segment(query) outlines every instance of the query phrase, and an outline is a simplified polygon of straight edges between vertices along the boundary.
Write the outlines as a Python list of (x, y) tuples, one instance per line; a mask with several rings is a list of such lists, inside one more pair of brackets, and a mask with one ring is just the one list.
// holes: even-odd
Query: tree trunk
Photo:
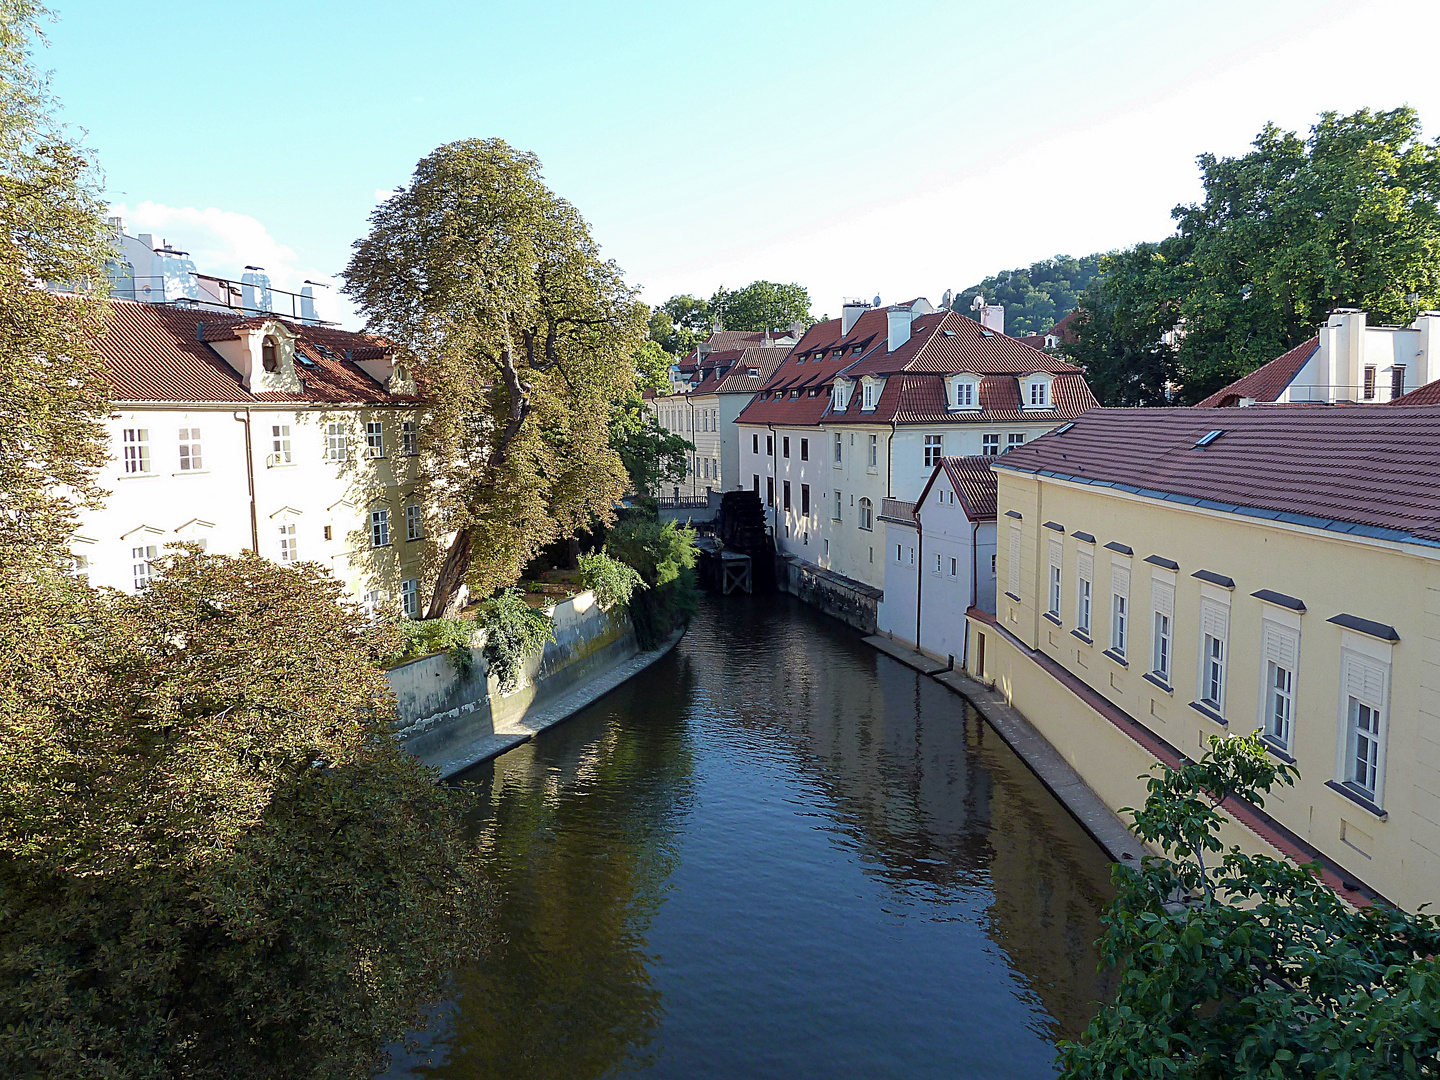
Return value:
[(439, 572), (429, 606), (425, 615), (425, 619), (454, 618), (459, 614), (459, 595), (469, 569), (473, 545), (471, 530), (467, 527), (457, 532)]

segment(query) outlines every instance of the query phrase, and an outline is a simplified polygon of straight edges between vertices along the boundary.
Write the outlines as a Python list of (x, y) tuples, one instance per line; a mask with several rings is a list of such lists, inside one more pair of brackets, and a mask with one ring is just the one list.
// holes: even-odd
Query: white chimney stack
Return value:
[(887, 308), (888, 335), (887, 350), (893, 353), (909, 340), (911, 332), (911, 325), (913, 318), (913, 313), (908, 306), (896, 305)]
[(863, 313), (871, 309), (871, 305), (862, 299), (847, 298), (843, 301), (842, 312), (842, 337), (849, 334)]
[(980, 321), (981, 325), (999, 334), (1003, 334), (1005, 325), (1004, 305), (983, 305)]

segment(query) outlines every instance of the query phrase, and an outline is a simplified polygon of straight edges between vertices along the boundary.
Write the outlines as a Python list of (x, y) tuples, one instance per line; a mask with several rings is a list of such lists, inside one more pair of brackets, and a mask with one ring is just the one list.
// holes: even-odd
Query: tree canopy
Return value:
[(345, 271), (346, 291), (358, 301), (370, 329), (393, 339), (411, 358), (430, 407), (420, 436), (427, 495), (453, 541), (438, 569), (427, 618), (454, 612), (463, 583), (482, 596), (516, 581), (525, 563), (547, 543), (609, 518), (627, 486), (625, 470), (610, 441), (614, 409), (636, 385), (635, 353), (645, 335), (647, 314), (613, 262), (604, 259), (578, 211), (544, 184), (539, 159), (495, 139), (469, 139), (440, 146), (418, 164), (410, 183), (377, 208)]
[(720, 287), (711, 297), (709, 307), (719, 325), (725, 330), (744, 331), (786, 330), (794, 321), (807, 328), (813, 323), (808, 290), (796, 283), (784, 284), (760, 280), (734, 291)]
[(1134, 813), (1134, 833), (1164, 856), (1146, 856), (1139, 868), (1120, 863), (1112, 871), (1118, 894), (1105, 920), (1102, 958), (1122, 972), (1117, 1000), (1103, 1008), (1079, 1042), (1060, 1045), (1060, 1060), (1066, 1080), (1149, 1080), (1166, 1077), (1206, 1080), (1349, 1077), (1357, 1079), (1440, 1076), (1440, 965), (1440, 921), (1428, 914), (1410, 915), (1384, 904), (1352, 909), (1317, 878), (1319, 868), (1225, 849), (1219, 838), (1225, 800), (1241, 798), (1259, 807), (1275, 784), (1293, 784), (1296, 770), (1270, 756), (1258, 734), (1247, 737), (1212, 738), (1202, 759), (1149, 777), (1146, 805)]
[(1013, 336), (1043, 334), (1077, 306), (1082, 292), (1099, 271), (1101, 255), (1092, 253), (1079, 259), (1064, 254), (1033, 263), (1029, 266), (997, 273), (962, 291), (952, 302), (952, 308), (964, 314), (970, 314), (970, 306), (976, 295), (983, 295), (987, 302), (1005, 305), (1006, 334)]
[(649, 322), (650, 337), (668, 353), (677, 356), (683, 356), (692, 351), (697, 343), (706, 339), (713, 330), (714, 316), (708, 301), (686, 294), (671, 297), (653, 310)]

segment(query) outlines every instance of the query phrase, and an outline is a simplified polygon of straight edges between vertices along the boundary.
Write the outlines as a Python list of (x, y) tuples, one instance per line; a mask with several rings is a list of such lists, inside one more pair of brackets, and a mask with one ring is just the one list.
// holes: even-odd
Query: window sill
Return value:
[(1128, 669), (1128, 661), (1124, 658), (1123, 654), (1117, 652), (1113, 649), (1105, 649), (1103, 654), (1121, 667)]
[(427, 539), (422, 536), (415, 537), (407, 537), (407, 543), (424, 541), (422, 540)]
[(1062, 626), (1061, 620), (1055, 615), (1048, 611), (1043, 613), (1042, 612), (1042, 617), (1052, 623), (1057, 627)]
[(1078, 629), (1070, 631), (1071, 635), (1088, 645), (1094, 645), (1093, 639), (1089, 635)]
[(1216, 711), (1209, 705), (1198, 702), (1192, 701), (1189, 706), (1207, 718), (1223, 727), (1228, 727), (1228, 722), (1220, 713)]
[(1004, 595), (1016, 603), (1023, 603), (1022, 598), (1012, 592), (1006, 591)]
[(1262, 743), (1266, 751), (1273, 756), (1288, 764), (1295, 765), (1297, 760), (1292, 756), (1282, 747), (1268, 736), (1262, 736)]
[(282, 468), (291, 468), (295, 467), (296, 463), (292, 461), (286, 462), (275, 462), (267, 460), (266, 465), (267, 469)]
[(153, 479), (159, 478), (160, 473), (148, 472), (122, 473), (117, 475), (116, 480), (130, 480)]
[(1152, 672), (1144, 672), (1142, 677), (1168, 695), (1173, 695), (1173, 687), (1164, 681), (1158, 676)]
[(843, 468), (843, 462), (835, 462), (831, 464), (833, 468), (838, 470)]
[(1388, 812), (1376, 804), (1368, 797), (1350, 785), (1327, 779), (1326, 786), (1348, 800), (1359, 806), (1381, 821), (1388, 819)]
[(878, 475), (878, 467), (872, 465), (867, 467), (867, 474), (872, 475)]
[(374, 545), (372, 544), (371, 550), (378, 550), (382, 548), (392, 547), (392, 543), (384, 543), (386, 544)]
[(172, 473), (172, 477), (177, 477), (203, 475), (209, 475), (210, 470), (200, 469), (202, 470), (183, 470)]

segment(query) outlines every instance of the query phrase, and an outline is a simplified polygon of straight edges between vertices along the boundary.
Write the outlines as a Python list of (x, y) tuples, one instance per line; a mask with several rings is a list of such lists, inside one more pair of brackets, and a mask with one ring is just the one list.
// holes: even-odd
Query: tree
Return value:
[(655, 497), (666, 483), (674, 484), (682, 482), (687, 474), (688, 455), (694, 452), (695, 446), (692, 442), (660, 425), (653, 409), (637, 396), (617, 406), (611, 430), (611, 446), (620, 457), (626, 471), (632, 492), (644, 497)]
[(443, 145), (420, 162), (410, 183), (371, 213), (369, 235), (358, 241), (345, 272), (346, 290), (362, 306), (369, 328), (390, 337), (411, 358), (430, 405), (422, 436), (427, 495), (453, 540), (438, 569), (427, 619), (454, 613), (464, 584), (482, 596), (517, 580), (522, 568), (544, 544), (610, 518), (626, 487), (625, 468), (609, 441), (614, 408), (634, 386), (634, 354), (645, 334), (646, 314), (614, 263), (603, 259), (580, 213), (543, 184), (539, 160), (496, 139), (473, 139)]
[(1319, 880), (1319, 868), (1225, 850), (1219, 838), (1224, 801), (1239, 798), (1259, 806), (1275, 783), (1292, 784), (1297, 771), (1268, 755), (1258, 733), (1249, 737), (1212, 738), (1203, 759), (1149, 777), (1146, 805), (1134, 814), (1134, 831), (1141, 840), (1165, 852), (1162, 857), (1146, 856), (1139, 868), (1118, 864), (1112, 873), (1119, 892), (1107, 916), (1101, 956), (1122, 972), (1118, 999), (1101, 1011), (1080, 1043), (1061, 1043), (1059, 1059), (1067, 1080), (1173, 1077), (1208, 1080), (1286, 1077), (1436, 1077), (1440, 1042), (1440, 920), (1425, 914), (1409, 915), (1383, 904), (1353, 910)]
[(815, 322), (810, 315), (810, 300), (807, 289), (797, 284), (782, 284), (761, 280), (733, 292), (721, 286), (710, 299), (709, 307), (717, 324), (727, 330), (758, 332), (768, 330), (784, 330), (797, 321), (807, 328)]
[(952, 302), (951, 309), (969, 315), (974, 297), (982, 294), (987, 302), (1005, 306), (1006, 333), (1015, 336), (1043, 334), (1075, 308), (1084, 289), (1100, 270), (1101, 255), (1097, 253), (1078, 258), (1062, 255), (1033, 263), (1027, 267), (997, 273), (962, 291)]
[(101, 421), (108, 411), (108, 389), (91, 342), (101, 327), (100, 305), (80, 291), (66, 296), (35, 287), (42, 282), (69, 282), (78, 288), (101, 283), (110, 245), (92, 161), (52, 116), (55, 106), (30, 61), (31, 44), (42, 41), (36, 25), (47, 12), (32, 0), (10, 0), (0, 7), (0, 366), (0, 493), (0, 563), (10, 575), (32, 564), (59, 565), (75, 525), (77, 507), (97, 504), (103, 494), (94, 477), (106, 454)]
[(1184, 258), (1183, 242), (1173, 237), (1160, 244), (1143, 244), (1102, 258), (1101, 275), (1090, 282), (1073, 327), (1076, 340), (1063, 346), (1065, 356), (1080, 367), (1098, 401), (1105, 406), (1162, 406), (1169, 403), (1169, 390), (1179, 376), (1174, 339), (1179, 304), (1172, 298), (1176, 261)]
[(694, 530), (676, 525), (674, 521), (659, 522), (652, 518), (634, 517), (621, 523), (609, 533), (606, 548), (610, 554), (635, 570), (644, 584), (644, 590), (632, 595), (629, 610), (639, 643), (645, 650), (657, 647), (677, 628), (688, 623), (697, 606), (698, 596), (694, 569), (698, 556)]
[(707, 339), (713, 329), (714, 317), (709, 304), (702, 299), (686, 294), (672, 297), (652, 312), (649, 324), (650, 337), (672, 355), (681, 356), (688, 354), (698, 342)]
[(465, 838), (457, 797), (395, 743), (393, 697), (375, 658), (394, 644), (342, 597), (343, 587), (314, 563), (282, 568), (250, 553), (222, 558), (191, 550), (162, 558), (150, 589), (136, 596), (96, 590), (57, 572), (37, 588), (0, 588), (0, 881), (5, 918), (0, 924), (0, 1072), (7, 1076), (258, 1078), (370, 1076), (385, 1045), (424, 1021), (456, 964), (474, 956), (484, 936), (486, 898), (476, 857)]

